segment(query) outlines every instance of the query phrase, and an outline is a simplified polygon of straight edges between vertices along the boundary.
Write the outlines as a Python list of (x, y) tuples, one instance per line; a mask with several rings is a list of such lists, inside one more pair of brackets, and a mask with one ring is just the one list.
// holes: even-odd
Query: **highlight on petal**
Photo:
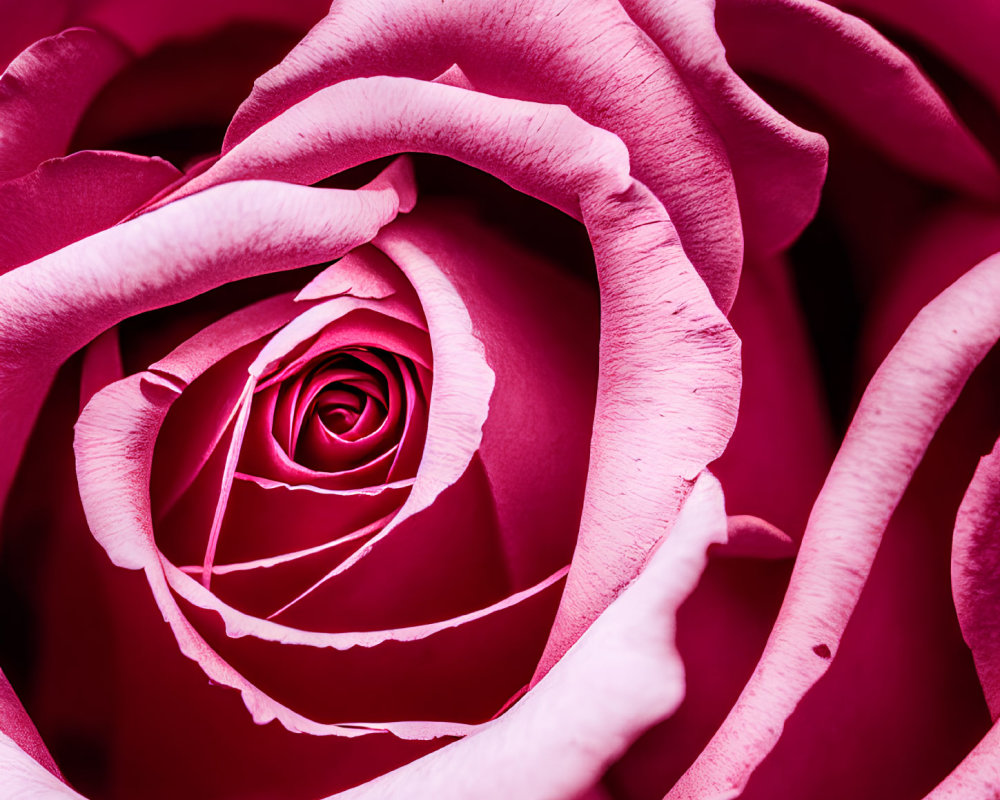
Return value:
[(782, 608), (758, 665), (729, 716), (697, 760), (668, 794), (668, 798), (692, 798), (741, 792), (754, 769), (776, 745), (784, 722), (805, 694), (827, 670), (868, 575), (883, 532), (931, 438), (977, 364), (1000, 337), (1000, 255), (995, 255), (973, 268), (921, 311), (872, 379), (813, 510)]
[(279, 65), (261, 77), (229, 127), (224, 153), (290, 106), (331, 85), (373, 75), (400, 75), (430, 81), (456, 64), (479, 91), (494, 96), (568, 106), (578, 117), (618, 135), (630, 150), (635, 178), (650, 188), (666, 208), (679, 231), (687, 253), (724, 311), (731, 305), (739, 275), (743, 235), (730, 166), (719, 134), (671, 61), (631, 20), (615, 0), (595, 0), (569, 7), (536, 0), (471, 0), (461, 3), (415, 0), (402, 5), (390, 0), (347, 0), (334, 4), (330, 12)]
[(952, 550), (952, 586), (956, 610), (963, 635), (971, 650), (994, 724), (1000, 717), (1000, 624), (996, 610), (1000, 601), (1000, 439), (990, 453), (982, 458), (959, 510), (955, 526)]
[(126, 62), (127, 54), (123, 47), (105, 34), (88, 28), (73, 28), (38, 41), (14, 59), (0, 78), (0, 115), (5, 120), (0, 140), (0, 180), (8, 180), (30, 172), (42, 161), (64, 155), (73, 132), (88, 103), (103, 85)]
[(3, 777), (5, 791), (17, 793), (9, 796), (32, 798), (43, 798), (55, 800), (86, 800), (82, 796), (61, 781), (18, 746), (12, 738), (0, 731), (0, 773)]
[(707, 546), (725, 541), (726, 527), (721, 488), (707, 471), (698, 476), (669, 534), (663, 539), (637, 578), (585, 633), (550, 672), (509, 710), (462, 740), (359, 787), (334, 795), (339, 800), (369, 800), (402, 796), (449, 798), (535, 798), (576, 797), (598, 781), (606, 768), (648, 727), (673, 713), (684, 695), (684, 668), (674, 644), (675, 611), (694, 588), (705, 566)]

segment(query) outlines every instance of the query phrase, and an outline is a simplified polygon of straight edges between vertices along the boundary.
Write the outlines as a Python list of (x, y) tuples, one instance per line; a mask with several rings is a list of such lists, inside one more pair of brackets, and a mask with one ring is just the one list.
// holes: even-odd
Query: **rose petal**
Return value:
[[(249, 136), (202, 176), (206, 182), (236, 178), (250, 170), (310, 182), (362, 160), (404, 149), (446, 154), (491, 171), (513, 186), (571, 213), (581, 208), (594, 245), (602, 291), (602, 371), (589, 486), (593, 497), (600, 497), (584, 515), (576, 557), (552, 643), (541, 670), (545, 670), (636, 573), (651, 546), (669, 526), (694, 476), (720, 453), (734, 425), (738, 382), (737, 341), (696, 273), (685, 270), (687, 259), (660, 203), (639, 183), (629, 184), (622, 145), (611, 135), (587, 125), (564, 109), (485, 96), (449, 86), (385, 77), (349, 81), (321, 90)], [(672, 453), (658, 453), (648, 479), (657, 483), (655, 490), (640, 489), (635, 480), (637, 453), (647, 452), (651, 441), (671, 441)], [(343, 112), (359, 106), (376, 110), (360, 118)], [(676, 358), (676, 368), (663, 369), (664, 352)], [(631, 531), (622, 520), (622, 508), (629, 508)], [(628, 420), (619, 417), (621, 408), (630, 410)]]
[(648, 0), (626, 0), (622, 4), (636, 22), (670, 58), (701, 107), (705, 109), (725, 143), (740, 202), (740, 213), (748, 249), (766, 255), (788, 246), (814, 215), (826, 170), (827, 146), (822, 136), (803, 129), (781, 116), (744, 83), (726, 61), (726, 50), (715, 28), (715, 0), (652, 2)]
[(775, 747), (784, 721), (812, 685), (826, 672), (869, 572), (883, 532), (933, 434), (958, 395), (969, 375), (1000, 335), (1000, 257), (987, 259), (950, 287), (918, 315), (871, 382), (815, 506), (798, 557), (785, 602), (758, 666), (723, 726), (689, 770), (668, 794), (669, 799), (741, 792), (754, 768)]
[(455, 87), (403, 78), (376, 77), (351, 80), (320, 90), (255, 131), (202, 174), (182, 186), (176, 193), (159, 201), (161, 205), (219, 183), (250, 178), (263, 178), (310, 184), (367, 161), (402, 152), (427, 152), (452, 157), (496, 175), (513, 187), (579, 218), (579, 194), (593, 187), (619, 192), (628, 186), (628, 153), (619, 138), (584, 122), (563, 107), (494, 97)]
[(196, 37), (237, 22), (255, 22), (288, 28), (294, 31), (304, 30), (316, 22), (326, 10), (326, 0), (300, 0), (294, 3), (277, 2), (273, 0), (228, 0), (224, 2), (201, 3), (194, 0), (155, 0), (138, 5), (127, 0), (87, 0), (78, 12), (79, 18), (110, 31), (119, 37), (135, 52), (143, 54), (170, 40)]
[(102, 232), (0, 277), (0, 418), (7, 442), (0, 460), (0, 498), (5, 498), (25, 441), (52, 376), (69, 355), (104, 330), (128, 316), (181, 301), (238, 278), (320, 262), (339, 255), (370, 239), (376, 230), (412, 203), (412, 180), (401, 173), (357, 192), (299, 187), (265, 182), (246, 182), (219, 188)]
[(0, 215), (5, 220), (0, 232), (0, 273), (40, 257), (117, 223), (178, 177), (179, 171), (163, 160), (120, 153), (86, 151), (44, 162), (32, 172), (0, 185)]
[(26, 752), (9, 736), (0, 731), (0, 773), (3, 777), (5, 791), (14, 792), (10, 797), (41, 798), (48, 800), (86, 800), (82, 796), (61, 781)]
[[(55, 777), (62, 778), (59, 769), (40, 737), (36, 728), (4, 674), (0, 671), (0, 735), (6, 739), (5, 746), (16, 747)], [(8, 779), (8, 773), (3, 769), (2, 774)], [(4, 756), (0, 756), (0, 765), (3, 765)]]
[(1000, 724), (994, 724), (990, 731), (951, 774), (926, 796), (925, 800), (967, 800), (971, 798), (986, 798), (996, 796), (1000, 788)]
[(694, 479), (705, 466), (720, 454), (734, 428), (740, 381), (739, 341), (688, 261), (673, 228), (657, 201), (637, 182), (628, 191), (605, 198), (587, 197), (583, 214), (592, 238), (601, 287), (601, 361), (587, 488), (577, 545), (559, 613), (535, 680), (549, 668), (638, 571), (650, 550), (670, 527)]
[(850, 125), (891, 159), (922, 176), (958, 190), (994, 200), (1000, 192), (1000, 175), (994, 162), (912, 60), (863, 21), (817, 0), (719, 0), (717, 11), (718, 26), (729, 58), (736, 67), (790, 85), (831, 110), (838, 120)]
[(35, 42), (56, 31), (63, 29), (69, 5), (68, 0), (54, 0), (44, 3), (25, 3), (20, 0), (3, 0), (0, 4), (0, 17), (5, 23), (3, 35), (0, 39), (0, 70), (4, 69), (17, 54)]
[(14, 59), (0, 78), (0, 115), (4, 120), (3, 134), (0, 138), (0, 180), (8, 180), (30, 172), (42, 161), (64, 155), (76, 125), (87, 105), (101, 87), (126, 61), (126, 53), (122, 46), (103, 33), (85, 28), (74, 28), (38, 41)]
[(982, 459), (960, 507), (955, 526), (952, 555), (952, 584), (956, 610), (963, 635), (972, 652), (993, 720), (1000, 718), (1000, 630), (996, 610), (1000, 605), (1000, 439), (990, 453)]
[(340, 800), (406, 796), (441, 798), (550, 798), (575, 797), (596, 782), (610, 763), (647, 727), (674, 712), (684, 694), (684, 669), (674, 646), (675, 613), (696, 583), (705, 565), (707, 545), (725, 541), (725, 520), (720, 485), (706, 472), (697, 481), (668, 536), (664, 539), (639, 576), (600, 617), (556, 666), (510, 710), (463, 740), (357, 788), (335, 795)]
[[(869, 18), (887, 22), (896, 30), (904, 31), (927, 43), (969, 75), (1000, 105), (1000, 54), (995, 46), (995, 31), (1000, 29), (1000, 8), (991, 0), (964, 0), (961, 14), (934, 0), (849, 0), (851, 9)], [(848, 5), (837, 1), (836, 5)]]
[[(374, 75), (403, 75), (430, 80), (456, 63), (480, 91), (493, 95), (567, 105), (587, 122), (618, 134), (628, 146), (637, 179), (650, 187), (666, 207), (679, 230), (687, 252), (724, 310), (730, 307), (739, 275), (742, 233), (730, 169), (716, 131), (669, 61), (629, 19), (618, 3), (596, 0), (568, 9), (541, 2), (483, 0), (459, 3), (420, 0), (401, 5), (390, 0), (337, 3), (326, 18), (275, 68), (260, 78), (229, 129), (224, 150), (228, 150), (265, 122), (325, 86), (349, 79)], [(816, 197), (813, 185), (807, 205)]]

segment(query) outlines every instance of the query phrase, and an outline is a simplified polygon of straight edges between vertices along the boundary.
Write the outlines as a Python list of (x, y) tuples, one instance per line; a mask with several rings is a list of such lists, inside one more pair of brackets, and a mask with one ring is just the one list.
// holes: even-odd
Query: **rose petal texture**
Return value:
[[(647, 552), (674, 517), (694, 475), (721, 452), (733, 428), (738, 387), (738, 341), (689, 263), (664, 210), (647, 189), (627, 176), (627, 160), (620, 141), (559, 107), (492, 97), (460, 88), (405, 79), (380, 77), (346, 81), (317, 92), (254, 132), (171, 197), (180, 197), (218, 183), (255, 175), (310, 183), (364, 161), (402, 151), (443, 154), (493, 173), (514, 187), (582, 219), (592, 238), (602, 295), (601, 369), (588, 488), (578, 546), (549, 649), (540, 667), (539, 676), (635, 575)], [(635, 484), (638, 469), (659, 486), (650, 495)], [(650, 452), (649, 441), (671, 441), (670, 449)], [(650, 399), (673, 397), (669, 409)], [(631, 523), (619, 519), (627, 507)], [(664, 353), (671, 353), (669, 365), (664, 367)]]
[[(344, 80), (377, 75), (400, 75), (430, 80), (456, 63), (476, 88), (490, 94), (549, 103), (565, 103), (588, 122), (615, 132), (625, 141), (634, 160), (636, 178), (648, 186), (664, 204), (685, 240), (685, 247), (726, 310), (731, 303), (739, 273), (742, 238), (732, 177), (719, 138), (667, 58), (633, 25), (617, 3), (601, 1), (581, 7), (526, 2), (442, 4), (434, 1), (402, 5), (390, 2), (338, 3), (279, 66), (257, 81), (254, 92), (234, 119), (223, 151), (228, 151), (263, 123), (318, 90)], [(629, 100), (638, 90), (644, 99), (641, 107), (633, 106)]]
[(694, 587), (705, 565), (707, 546), (727, 540), (721, 486), (708, 472), (699, 475), (673, 526), (650, 557), (643, 571), (540, 682), (511, 710), (465, 739), (385, 776), (334, 797), (345, 799), (395, 797), (402, 793), (417, 797), (548, 798), (577, 797), (592, 787), (608, 765), (648, 726), (673, 712), (683, 696), (684, 669), (673, 642), (675, 612)]
[(758, 666), (725, 723), (694, 764), (670, 792), (667, 797), (738, 796), (754, 769), (777, 742), (783, 722), (806, 692), (826, 672), (869, 570), (882, 533), (930, 440), (970, 374), (1000, 336), (1000, 256), (992, 256), (962, 277), (919, 314), (871, 381), (811, 515), (786, 598)]
[[(10, 445), (0, 461), (0, 498), (5, 497), (27, 436), (42, 399), (58, 367), (74, 352), (108, 327), (137, 312), (172, 304), (234, 279), (297, 266), (341, 254), (366, 241), (402, 207), (412, 206), (410, 178), (397, 172), (358, 192), (306, 188), (266, 182), (248, 182), (219, 188), (162, 211), (100, 233), (0, 277), (0, 373), (4, 378), (0, 396), (0, 412)], [(140, 269), (123, 269), (129, 263), (141, 264)]]
[(1000, 441), (989, 455), (983, 457), (960, 507), (954, 533), (952, 557), (952, 582), (956, 609), (964, 637), (972, 651), (993, 721), (1000, 717), (1000, 634), (995, 611), (997, 600), (1000, 569)]

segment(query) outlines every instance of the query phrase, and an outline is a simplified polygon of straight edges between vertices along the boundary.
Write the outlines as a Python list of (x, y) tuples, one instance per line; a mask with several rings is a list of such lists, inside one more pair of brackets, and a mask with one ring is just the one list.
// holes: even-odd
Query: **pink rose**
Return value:
[(963, 386), (1000, 334), (996, 143), (996, 12), (983, 0), (956, 12), (877, 0), (843, 10), (812, 0), (550, 3), (347, 0), (330, 9), (216, 2), (145, 7), (109, 1), (11, 11), (3, 47), (0, 131), (0, 406), (7, 446), (0, 460), (7, 618), (0, 657), (0, 789), (90, 797), (831, 797), (988, 797), (1000, 790), (996, 769), (998, 505), (996, 354)]

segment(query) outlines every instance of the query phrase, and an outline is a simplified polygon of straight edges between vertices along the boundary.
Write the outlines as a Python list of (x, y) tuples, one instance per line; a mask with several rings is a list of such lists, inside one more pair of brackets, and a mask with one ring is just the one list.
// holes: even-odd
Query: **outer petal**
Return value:
[(412, 202), (412, 187), (402, 181), (399, 191), (381, 178), (371, 188), (355, 192), (297, 187), (263, 182), (249, 182), (220, 188), (100, 233), (0, 277), (0, 417), (8, 444), (0, 460), (0, 497), (5, 497), (27, 436), (52, 376), (66, 358), (101, 332), (127, 316), (181, 301), (227, 282), (254, 275), (322, 261), (337, 256), (370, 239), (379, 228)]
[(623, 5), (634, 20), (649, 34), (674, 64), (701, 107), (705, 109), (725, 143), (740, 201), (740, 212), (748, 249), (767, 255), (786, 246), (799, 234), (815, 212), (826, 171), (827, 145), (821, 136), (800, 128), (776, 112), (741, 80), (726, 61), (726, 50), (715, 28), (715, 0), (624, 0)]
[(180, 173), (170, 164), (157, 158), (148, 158), (121, 153), (84, 151), (44, 162), (33, 171), (17, 179), (0, 184), (0, 216), (4, 221), (0, 234), (0, 273), (43, 256), (82, 238), (114, 225), (179, 177)]
[(616, 2), (593, 0), (583, 4), (560, 4), (542, 0), (481, 0), (457, 3), (422, 0), (401, 4), (389, 0), (336, 2), (330, 13), (275, 69), (261, 77), (230, 128), (225, 149), (230, 148), (267, 120), (321, 88), (347, 79), (376, 75), (402, 75), (430, 80), (455, 63), (478, 90), (494, 95), (567, 105), (579, 116), (622, 137), (633, 156), (635, 176), (658, 196), (677, 226), (686, 250), (722, 308), (727, 311), (735, 293), (742, 253), (742, 232), (730, 170), (724, 149), (712, 125), (665, 55), (634, 25)]
[(667, 796), (671, 798), (699, 798), (708, 795), (735, 796), (745, 785), (753, 769), (775, 745), (784, 721), (811, 686), (826, 672), (865, 581), (887, 523), (938, 425), (954, 402), (970, 373), (1000, 336), (1000, 254), (985, 261), (954, 284), (920, 313), (872, 380), (813, 511), (783, 607), (758, 666), (729, 717), (696, 762)]
[(0, 142), (0, 181), (26, 174), (45, 160), (63, 155), (78, 122), (88, 103), (109, 78), (125, 63), (127, 56), (123, 47), (106, 35), (90, 29), (75, 28), (41, 40), (23, 52), (10, 64), (0, 80), (0, 115), (5, 120)]
[(865, 22), (817, 0), (720, 0), (717, 15), (721, 34), (733, 65), (798, 89), (850, 125), (887, 156), (921, 176), (959, 190), (995, 199), (1000, 191), (1000, 175), (992, 158), (962, 123), (937, 90), (910, 59)]
[(955, 527), (952, 555), (952, 582), (956, 609), (963, 634), (972, 652), (994, 723), (1000, 716), (1000, 622), (997, 611), (1000, 606), (1000, 439), (990, 453), (982, 459), (961, 505)]
[(325, 0), (298, 0), (292, 4), (271, 0), (228, 0), (206, 3), (189, 0), (154, 0), (140, 4), (124, 0), (83, 0), (76, 13), (77, 18), (110, 31), (121, 38), (133, 51), (143, 54), (170, 40), (195, 37), (234, 23), (257, 23), (289, 28), (294, 31), (304, 30), (317, 21), (329, 7)]
[(683, 667), (674, 645), (675, 612), (694, 587), (704, 567), (707, 545), (726, 541), (726, 525), (720, 486), (708, 473), (701, 474), (674, 525), (633, 584), (613, 603), (556, 666), (516, 705), (499, 718), (459, 742), (364, 785), (335, 796), (340, 800), (411, 797), (505, 799), (574, 798), (596, 783), (607, 766), (647, 727), (673, 712), (684, 695)]
[(838, 0), (834, 5), (849, 6), (851, 10), (887, 23), (894, 29), (906, 32), (920, 39), (957, 66), (987, 92), (996, 105), (1000, 107), (1000, 54), (996, 47), (996, 34), (1000, 27), (1000, 8), (991, 0), (965, 0), (960, 14), (935, 0), (852, 0), (848, 3)]
[(18, 748), (54, 776), (61, 777), (59, 770), (41, 739), (35, 726), (23, 707), (6, 677), (0, 671), (0, 736), (9, 737), (12, 746)]
[(54, 32), (63, 28), (69, 5), (68, 0), (55, 0), (43, 3), (25, 3), (20, 0), (4, 0), (0, 5), (0, 19), (4, 19), (4, 29), (0, 39), (0, 70), (4, 69), (17, 54), (35, 42)]
[(952, 773), (946, 779), (927, 795), (926, 800), (968, 800), (972, 798), (991, 798), (1000, 793), (1000, 724), (994, 724), (993, 728)]
[(82, 796), (60, 781), (18, 746), (16, 742), (0, 731), (0, 773), (3, 777), (3, 790), (7, 796), (43, 800), (85, 800)]

